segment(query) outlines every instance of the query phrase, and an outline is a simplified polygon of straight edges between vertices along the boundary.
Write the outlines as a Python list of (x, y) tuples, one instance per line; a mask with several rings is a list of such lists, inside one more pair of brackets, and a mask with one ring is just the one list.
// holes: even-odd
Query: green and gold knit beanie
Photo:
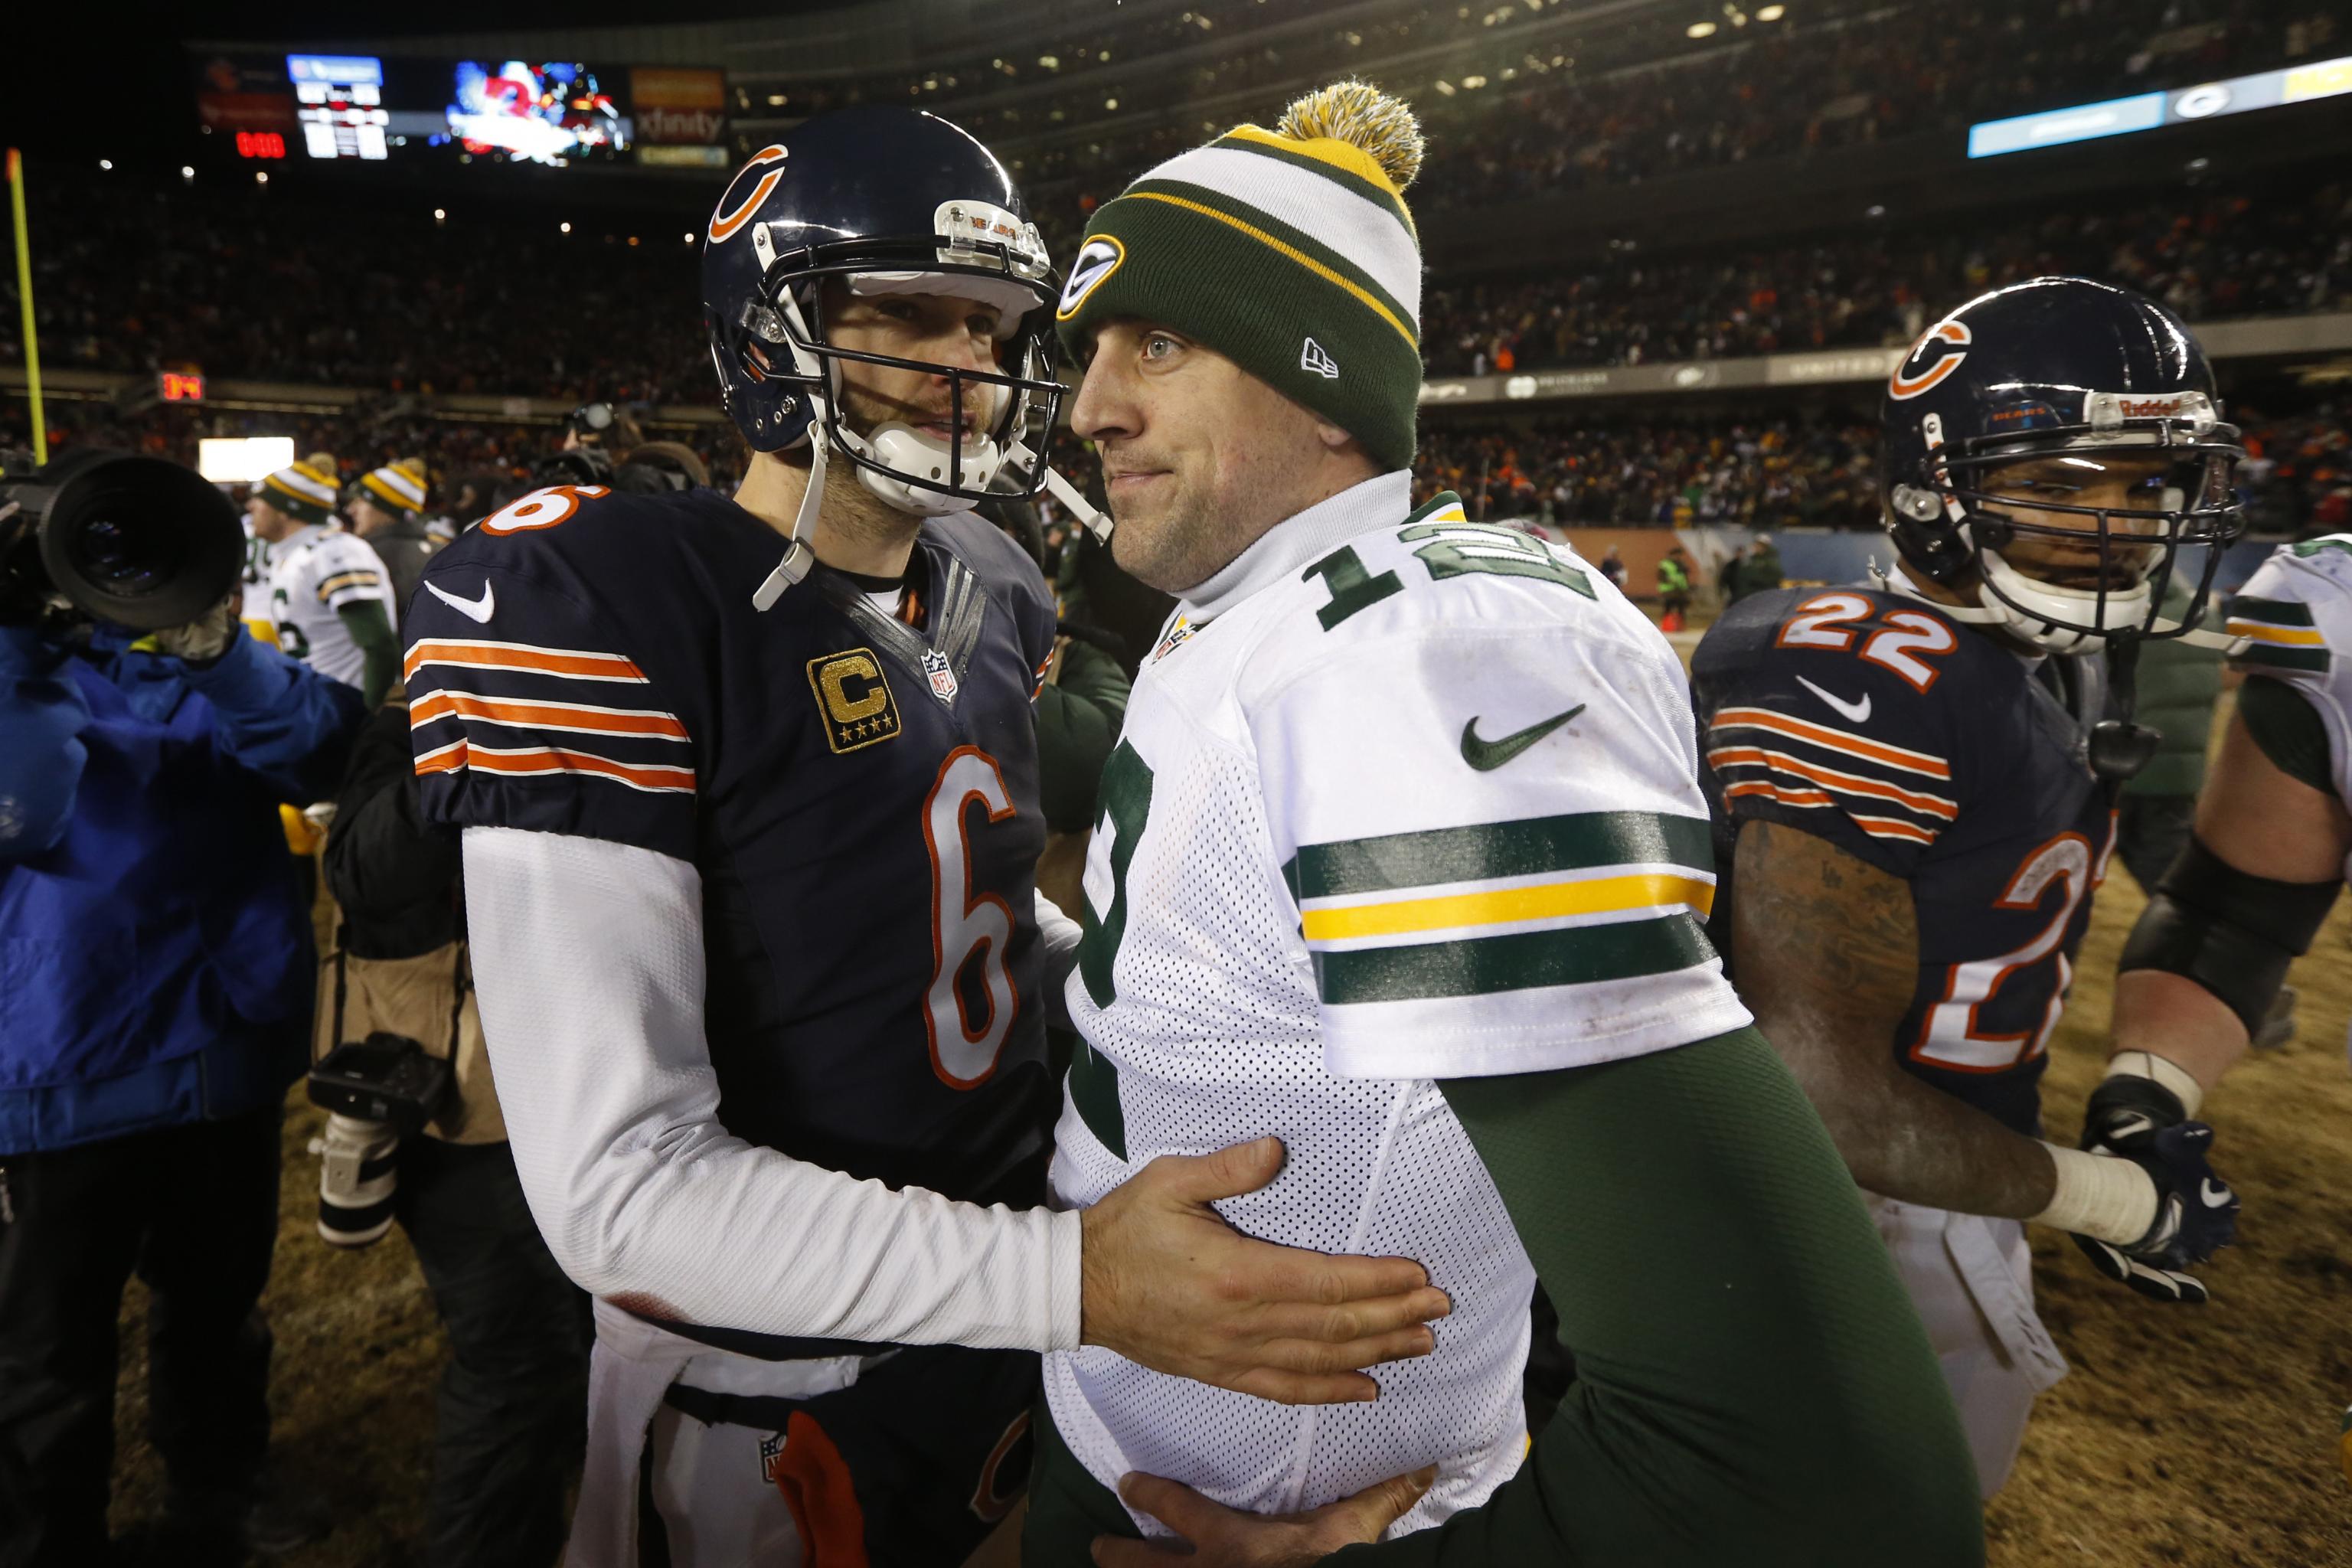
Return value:
[(305, 524), (324, 523), (330, 520), (339, 498), (332, 458), (317, 453), (303, 460), (269, 473), (261, 482), (260, 493), (279, 510)]
[(1149, 171), (1097, 211), (1070, 267), (1056, 314), (1064, 342), (1076, 358), (1104, 322), (1123, 318), (1165, 327), (1210, 347), (1353, 437), (1388, 470), (1411, 465), (1422, 373), (1418, 317), (1423, 265), (1416, 230), (1402, 193), (1420, 169), (1423, 141), (1411, 109), (1368, 84), (1349, 79), (1294, 101), (1273, 131), (1245, 124)]
[(423, 511), (425, 502), (425, 484), (422, 468), (415, 459), (408, 459), (381, 467), (362, 477), (360, 484), (373, 500), (396, 518)]

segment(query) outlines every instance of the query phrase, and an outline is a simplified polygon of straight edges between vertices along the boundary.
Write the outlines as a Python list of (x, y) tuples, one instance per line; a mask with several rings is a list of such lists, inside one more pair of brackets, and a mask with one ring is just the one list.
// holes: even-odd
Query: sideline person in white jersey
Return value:
[[(1152, 1372), (1102, 1347), (1049, 1353), (1024, 1560), (1034, 1564), (1155, 1563), (1172, 1531), (1209, 1563), (1307, 1563), (1354, 1542), (1345, 1562), (1622, 1565), (1981, 1563), (1981, 1529), (1965, 1443), (1922, 1331), (1822, 1126), (1731, 991), (1700, 927), (1715, 884), (1685, 681), (1670, 647), (1619, 592), (1565, 549), (1468, 521), (1451, 495), (1412, 509), (1420, 255), (1403, 196), (1422, 145), (1411, 111), (1360, 82), (1294, 103), (1275, 132), (1246, 125), (1151, 171), (1097, 214), (1057, 309), (1066, 345), (1087, 366), (1073, 426), (1101, 452), (1119, 564), (1182, 601), (1142, 670), (1104, 786), (1085, 880), (1084, 941), (1066, 999), (1085, 1044), (1069, 1075), (1051, 1181), (1058, 1203), (1090, 1205), (1153, 1159), (1273, 1133), (1288, 1152), (1276, 1182), (1217, 1207), (1243, 1233), (1289, 1245), (1415, 1257), (1453, 1301), (1428, 1357), (1381, 1369), (1377, 1399), (1304, 1412)], [(1529, 1448), (1520, 1388), (1537, 1279), (1552, 1298), (1580, 1381)]]
[(371, 709), (382, 700), (396, 675), (399, 663), (391, 580), (375, 551), (355, 535), (331, 526), (336, 498), (334, 459), (326, 454), (318, 454), (269, 474), (247, 502), (255, 535), (271, 548), (270, 604), (280, 648), (329, 676), (360, 689)]

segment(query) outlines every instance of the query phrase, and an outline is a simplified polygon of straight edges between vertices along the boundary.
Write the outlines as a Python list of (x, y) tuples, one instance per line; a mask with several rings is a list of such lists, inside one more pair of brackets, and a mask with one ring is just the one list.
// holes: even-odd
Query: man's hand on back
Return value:
[(1357, 1369), (1430, 1353), (1435, 1340), (1427, 1323), (1450, 1312), (1450, 1301), (1413, 1259), (1334, 1256), (1254, 1240), (1233, 1228), (1210, 1204), (1259, 1189), (1279, 1174), (1284, 1152), (1278, 1140), (1267, 1138), (1200, 1156), (1160, 1156), (1084, 1213), (1082, 1342), (1104, 1346), (1153, 1370), (1286, 1404), (1364, 1402), (1378, 1398), (1379, 1384)]

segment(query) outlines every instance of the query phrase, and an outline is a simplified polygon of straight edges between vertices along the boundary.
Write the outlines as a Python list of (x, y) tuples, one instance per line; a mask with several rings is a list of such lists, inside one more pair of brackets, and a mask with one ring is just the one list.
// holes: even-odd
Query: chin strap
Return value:
[(821, 503), (826, 466), (826, 439), (813, 430), (811, 468), (803, 498), (786, 538), (785, 556), (756, 589), (751, 600), (756, 610), (764, 612), (772, 607), (785, 592), (805, 579), (814, 563), (814, 552), (803, 535), (813, 525)]
[[(2006, 610), (1978, 605), (1957, 605), (1927, 598), (1915, 584), (1873, 562), (1868, 571), (1881, 591), (1909, 597), (1932, 607), (1946, 617), (1964, 624), (2006, 626), (2013, 618)], [(2251, 639), (2198, 628), (2179, 632), (2179, 622), (2159, 617), (2149, 626), (2150, 634), (2171, 640), (2177, 631), (2179, 640), (2189, 645), (2218, 650), (2235, 658), (2251, 646)]]
[[(811, 468), (803, 500), (786, 536), (786, 552), (772, 572), (760, 584), (751, 599), (756, 610), (764, 612), (772, 608), (786, 591), (805, 579), (816, 560), (804, 536), (813, 526), (822, 501), (829, 447), (826, 395), (812, 389), (807, 395), (811, 416), (807, 435), (811, 451)], [(793, 347), (796, 372), (829, 383), (825, 371), (800, 343), (810, 335), (795, 301), (787, 293), (779, 300), (781, 311), (788, 318), (792, 330), (785, 335)], [(755, 233), (755, 239), (766, 237), (764, 225)]]
[[(1078, 489), (1052, 467), (1043, 466), (1043, 487), (1102, 543), (1108, 545), (1114, 524), (1110, 517), (1094, 508)], [(1018, 466), (1024, 473), (1043, 461), (1025, 443), (1016, 440), (1008, 445), (1006, 465)]]

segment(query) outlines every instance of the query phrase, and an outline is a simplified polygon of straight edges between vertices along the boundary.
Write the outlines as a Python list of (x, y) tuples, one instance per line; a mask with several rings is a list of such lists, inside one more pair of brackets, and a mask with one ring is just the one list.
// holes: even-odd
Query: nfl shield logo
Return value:
[(957, 696), (959, 686), (953, 670), (945, 656), (935, 649), (926, 649), (922, 656), (922, 663), (934, 695), (943, 703), (951, 704)]

